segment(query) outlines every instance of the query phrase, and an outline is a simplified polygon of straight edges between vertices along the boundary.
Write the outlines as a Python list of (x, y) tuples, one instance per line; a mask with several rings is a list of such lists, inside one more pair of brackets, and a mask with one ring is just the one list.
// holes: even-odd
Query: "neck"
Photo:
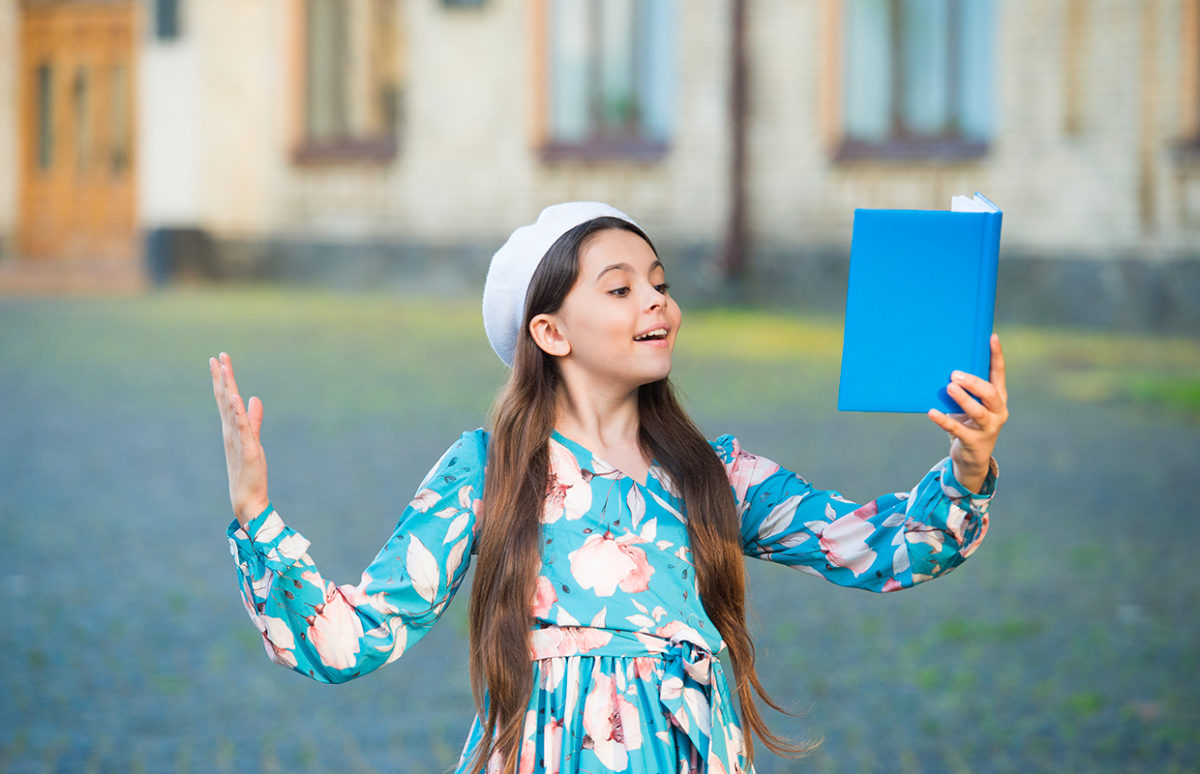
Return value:
[(639, 444), (639, 433), (638, 394), (636, 389), (627, 393), (616, 390), (593, 389), (565, 380), (558, 393), (556, 404), (556, 428), (565, 435), (590, 448), (605, 449)]

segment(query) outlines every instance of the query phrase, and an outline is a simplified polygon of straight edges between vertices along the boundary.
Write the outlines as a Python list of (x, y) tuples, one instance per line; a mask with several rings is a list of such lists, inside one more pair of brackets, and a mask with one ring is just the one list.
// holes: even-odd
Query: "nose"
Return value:
[(667, 298), (666, 294), (659, 291), (654, 285), (647, 283), (646, 288), (646, 306), (647, 310), (655, 310), (664, 306), (666, 302)]

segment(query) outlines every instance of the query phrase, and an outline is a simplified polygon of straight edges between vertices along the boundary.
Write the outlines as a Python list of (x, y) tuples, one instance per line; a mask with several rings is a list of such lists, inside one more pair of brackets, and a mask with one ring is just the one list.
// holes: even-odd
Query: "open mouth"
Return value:
[(661, 340), (666, 338), (668, 334), (667, 329), (660, 327), (638, 335), (634, 337), (634, 341), (646, 341)]

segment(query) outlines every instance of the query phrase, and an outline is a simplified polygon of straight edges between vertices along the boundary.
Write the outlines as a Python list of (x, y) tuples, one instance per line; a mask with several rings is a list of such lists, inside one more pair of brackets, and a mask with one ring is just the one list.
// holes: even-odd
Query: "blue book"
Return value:
[(961, 409), (946, 392), (952, 370), (965, 371), (987, 379), (990, 371), (990, 338), (993, 326), (1002, 212), (978, 192), (973, 199), (955, 196), (950, 211), (856, 209), (854, 216), (838, 402), (840, 411), (906, 412), (923, 413), (934, 407), (949, 413), (961, 413)]

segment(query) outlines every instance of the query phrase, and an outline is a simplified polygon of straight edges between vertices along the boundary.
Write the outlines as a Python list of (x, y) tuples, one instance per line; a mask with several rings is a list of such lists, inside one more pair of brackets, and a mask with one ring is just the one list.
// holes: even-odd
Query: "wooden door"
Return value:
[(123, 259), (132, 261), (137, 254), (135, 236), (135, 82), (136, 2), (121, 2), (27, 2), (20, 8), (19, 133), (19, 182), (18, 252), (30, 258)]

